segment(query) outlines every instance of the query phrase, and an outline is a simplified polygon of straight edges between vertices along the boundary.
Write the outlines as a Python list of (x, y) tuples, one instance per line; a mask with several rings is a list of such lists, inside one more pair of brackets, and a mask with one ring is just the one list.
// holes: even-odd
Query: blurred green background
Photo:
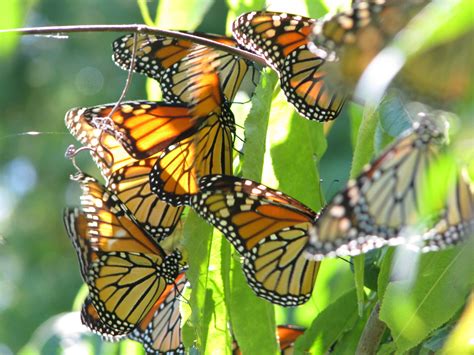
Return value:
[[(96, 105), (115, 101), (120, 96), (127, 74), (111, 62), (111, 42), (121, 34), (113, 33), (82, 33), (63, 38), (28, 36), (12, 39), (0, 33), (0, 78), (0, 102), (2, 115), (0, 125), (0, 354), (15, 353), (33, 337), (36, 329), (49, 318), (59, 313), (70, 311), (81, 284), (74, 252), (66, 235), (62, 221), (62, 208), (79, 204), (79, 192), (77, 186), (71, 184), (68, 177), (74, 170), (70, 162), (63, 157), (68, 144), (77, 144), (64, 127), (64, 115), (71, 107)], [(111, 24), (144, 23), (137, 2), (128, 0), (100, 1), (95, 0), (73, 1), (41, 0), (36, 1), (9, 0), (0, 2), (0, 28), (82, 24)], [(341, 188), (348, 176), (351, 154), (348, 120), (343, 118), (337, 121), (328, 141), (332, 148), (325, 156), (321, 166), (322, 188), (328, 197)], [(214, 0), (197, 30), (225, 34), (227, 3), (223, 0)], [(127, 99), (146, 99), (145, 79), (135, 74)], [(99, 177), (88, 156), (84, 155), (79, 158), (79, 165)], [(157, 1), (149, 1), (148, 5), (153, 13), (157, 6)], [(295, 321), (290, 313), (288, 321)]]

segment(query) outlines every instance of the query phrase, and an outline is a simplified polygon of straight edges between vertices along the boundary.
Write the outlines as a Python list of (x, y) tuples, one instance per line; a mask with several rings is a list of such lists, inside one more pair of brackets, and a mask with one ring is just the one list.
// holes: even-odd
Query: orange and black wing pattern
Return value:
[(247, 13), (242, 15), (235, 20), (232, 27), (233, 34), (239, 44), (247, 49), (263, 56), (266, 61), (273, 69), (277, 71), (280, 77), (281, 86), (288, 100), (302, 116), (312, 120), (327, 121), (335, 119), (342, 109), (345, 98), (335, 87), (330, 87), (325, 79), (326, 75), (323, 65), (324, 59), (312, 53), (308, 48), (309, 41), (308, 37), (316, 20), (286, 13), (264, 11)]
[(162, 102), (138, 101), (122, 102), (116, 111), (112, 113), (114, 104), (72, 110), (67, 115), (82, 116), (89, 125), (107, 132), (115, 137), (122, 145), (129, 155), (136, 159), (143, 159), (161, 151), (176, 141), (189, 135), (200, 122), (190, 117), (189, 106), (182, 104), (173, 104)]
[[(253, 81), (256, 74), (256, 70), (252, 62), (227, 52), (206, 47), (205, 51), (201, 50), (202, 46), (189, 40), (146, 34), (137, 34), (136, 49), (136, 63), (134, 71), (155, 79), (160, 83), (164, 100), (168, 102), (183, 103), (191, 102), (192, 87), (190, 83), (189, 70), (190, 62), (196, 59), (203, 61), (207, 59), (207, 55), (213, 55), (213, 59), (216, 64), (216, 71), (220, 78), (221, 88), (224, 95), (229, 102), (233, 101), (244, 79), (249, 78)], [(129, 70), (135, 41), (133, 35), (127, 35), (117, 39), (113, 44), (113, 61), (123, 69)], [(191, 34), (235, 48), (238, 44), (230, 37), (196, 32)]]
[[(85, 239), (89, 241), (89, 248), (93, 253), (94, 257), (88, 265), (86, 282), (89, 289), (89, 298), (94, 308), (86, 305), (83, 316), (94, 316), (95, 311), (102, 324), (101, 328), (113, 328), (117, 334), (126, 334), (133, 330), (144, 318), (164, 291), (167, 285), (173, 283), (178, 273), (180, 256), (178, 252), (167, 255), (136, 222), (133, 217), (117, 196), (100, 185), (95, 179), (79, 173), (73, 178), (79, 182), (82, 190), (81, 202), (82, 208), (87, 224)], [(84, 233), (84, 229), (80, 228), (75, 234)]]
[(146, 351), (151, 354), (161, 353), (185, 354), (181, 336), (181, 318), (180, 309), (181, 295), (187, 282), (184, 270), (178, 276), (173, 284), (168, 285), (162, 295), (149, 312), (147, 316), (143, 319), (137, 327), (128, 337), (143, 344)]
[(83, 280), (85, 283), (87, 281), (88, 269), (91, 262), (97, 260), (97, 257), (90, 244), (90, 237), (87, 231), (87, 219), (84, 213), (76, 208), (66, 208), (63, 213), (63, 219), (67, 234), (71, 241), (77, 256), (80, 269), (80, 273)]
[[(326, 66), (328, 73), (328, 81), (333, 85), (345, 87), (347, 91), (352, 91), (368, 66), (374, 59), (395, 37), (429, 2), (428, 0), (410, 0), (406, 1), (386, 0), (363, 0), (354, 1), (350, 9), (339, 13), (317, 22), (310, 36), (311, 42), (309, 47), (312, 52), (323, 57), (333, 57), (337, 61)], [(395, 85), (404, 90), (406, 94), (415, 100), (430, 100), (426, 103), (438, 105), (452, 100), (467, 92), (469, 67), (468, 63), (472, 53), (468, 54), (468, 50), (461, 55), (464, 49), (469, 47), (467, 37), (456, 43), (452, 43), (435, 47), (416, 55), (412, 55), (395, 80)]]
[(280, 192), (253, 181), (230, 176), (212, 175), (200, 178), (201, 192), (191, 199), (191, 205), (199, 215), (220, 230), (243, 258), (243, 267), (248, 283), (257, 295), (279, 305), (288, 306), (295, 306), (307, 302), (312, 292), (320, 263), (307, 260), (303, 254), (309, 238), (309, 230), (317, 217), (316, 213), (296, 200)]
[(152, 190), (159, 198), (173, 205), (180, 205), (187, 204), (190, 197), (199, 191), (198, 177), (212, 174), (223, 174), (232, 175), (232, 157), (235, 128), (234, 117), (220, 88), (218, 75), (207, 65), (197, 60), (195, 67), (193, 64), (191, 74), (200, 71), (200, 75), (196, 75), (193, 85), (193, 100), (191, 112), (196, 119), (205, 121), (194, 134), (170, 146), (161, 154), (154, 167), (150, 176), (150, 182)]
[(84, 112), (89, 112), (95, 109), (74, 109), (69, 111), (66, 116), (66, 124), (71, 134), (83, 144), (91, 149), (91, 154), (105, 179), (107, 188), (116, 194), (120, 200), (124, 203), (142, 227), (158, 242), (171, 234), (179, 221), (183, 208), (171, 206), (152, 193), (149, 181), (149, 175), (157, 159), (161, 152), (144, 159), (136, 159), (129, 154), (115, 136), (91, 124)]
[(279, 341), (281, 352), (282, 354), (287, 355), (293, 354), (294, 342), (305, 332), (305, 328), (293, 325), (281, 325), (277, 327), (277, 337)]
[[(280, 348), (280, 355), (293, 355), (294, 351), (294, 343), (300, 335), (304, 334), (305, 328), (293, 325), (279, 325), (276, 332), (277, 338), (279, 342)], [(236, 341), (234, 341), (232, 354), (235, 355), (242, 355), (242, 354)]]
[(442, 249), (448, 246), (458, 244), (470, 236), (474, 235), (474, 185), (468, 173), (467, 169), (463, 167), (457, 176), (455, 182), (450, 184), (447, 193), (447, 200), (439, 220), (423, 237), (423, 242), (422, 251), (430, 251)]
[(307, 250), (311, 258), (319, 261), (326, 256), (337, 256), (356, 255), (386, 245), (396, 245), (404, 243), (422, 243), (422, 230), (410, 236), (409, 229), (416, 230), (440, 214), (442, 206), (427, 207), (426, 200), (427, 173), (437, 164), (442, 146), (443, 135), (433, 122), (427, 119), (419, 122), (388, 148), (355, 179), (350, 181), (345, 190), (335, 196), (321, 214), (310, 232), (311, 237)]

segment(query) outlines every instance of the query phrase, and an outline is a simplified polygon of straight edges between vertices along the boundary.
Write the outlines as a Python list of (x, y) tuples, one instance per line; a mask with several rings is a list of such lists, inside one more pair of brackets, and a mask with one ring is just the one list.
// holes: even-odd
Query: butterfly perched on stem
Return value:
[[(190, 136), (168, 147), (161, 155), (155, 164), (150, 175), (150, 182), (152, 190), (159, 198), (173, 205), (189, 204), (189, 198), (199, 192), (198, 177), (212, 174), (232, 174), (232, 158), (235, 129), (234, 117), (222, 92), (219, 77), (215, 70), (215, 62), (212, 56), (207, 55), (204, 62), (200, 55), (196, 55), (196, 60), (190, 61), (189, 66), (190, 79), (192, 87), (192, 97), (191, 114), (194, 119), (204, 122)], [(207, 47), (202, 47), (201, 51), (207, 51)]]
[[(463, 168), (459, 169), (455, 163), (442, 167), (441, 162), (444, 136), (430, 119), (424, 119), (415, 123), (414, 128), (404, 134), (369, 165), (364, 170), (356, 179), (350, 181), (345, 189), (336, 195), (324, 209), (310, 231), (311, 238), (306, 250), (309, 258), (319, 260), (327, 256), (356, 255), (386, 245), (396, 245), (408, 243), (413, 247), (424, 252), (440, 249), (460, 242), (474, 231), (474, 188)], [(440, 184), (448, 185), (443, 193)]]
[(238, 43), (247, 49), (263, 56), (269, 66), (279, 74), (282, 89), (288, 100), (301, 115), (311, 120), (326, 121), (335, 119), (339, 114), (345, 101), (345, 96), (338, 88), (329, 86), (326, 80), (326, 75), (323, 64), (325, 60), (311, 52), (308, 47), (310, 41), (308, 37), (316, 20), (301, 16), (284, 13), (263, 11), (246, 13), (238, 17), (233, 23), (232, 32)]
[[(68, 110), (65, 119), (66, 125), (72, 135), (90, 149), (91, 154), (105, 179), (107, 188), (114, 192), (132, 213), (143, 228), (154, 237), (156, 241), (160, 241), (171, 234), (179, 221), (183, 208), (171, 206), (152, 193), (149, 181), (149, 175), (160, 154), (162, 149), (179, 137), (184, 137), (191, 133), (190, 129), (199, 123), (192, 118), (188, 106), (144, 101), (133, 101), (121, 103), (111, 117), (107, 117), (113, 108), (114, 104)], [(130, 145), (121, 137), (125, 136), (135, 137)], [(147, 144), (141, 144), (141, 140), (148, 140)], [(142, 150), (138, 149), (145, 146), (150, 149)]]
[(73, 177), (81, 186), (82, 192), (81, 201), (82, 211), (72, 210), (65, 210), (65, 219), (66, 229), (78, 256), (82, 276), (89, 288), (89, 295), (83, 308), (82, 317), (91, 328), (104, 335), (121, 336), (130, 333), (147, 316), (168, 286), (174, 283), (179, 271), (181, 255), (177, 250), (167, 255), (160, 247), (139, 225), (130, 212), (115, 194), (107, 190), (91, 177), (80, 173)]
[[(327, 80), (332, 85), (342, 88), (348, 95), (352, 94), (363, 73), (368, 69), (374, 78), (374, 85), (379, 85), (382, 79), (377, 69), (389, 74), (394, 70), (391, 86), (400, 90), (407, 99), (422, 102), (436, 108), (446, 109), (451, 107), (453, 103), (467, 99), (471, 91), (473, 72), (471, 62), (473, 51), (469, 43), (473, 33), (469, 31), (451, 39), (409, 54), (408, 58), (394, 41), (403, 38), (407, 42), (422, 42), (425, 33), (415, 33), (413, 28), (406, 28), (416, 16), (426, 21), (428, 9), (444, 5), (424, 0), (410, 0), (406, 1), (386, 0), (355, 0), (350, 9), (317, 21), (310, 35), (311, 42), (308, 47), (316, 55), (326, 58), (332, 58), (326, 62)], [(376, 57), (379, 61), (377, 66), (369, 67)], [(419, 43), (411, 46), (416, 47)]]
[[(124, 70), (129, 70), (134, 46), (136, 45), (136, 64), (133, 70), (156, 80), (160, 83), (164, 101), (178, 103), (190, 103), (192, 99), (192, 86), (189, 73), (189, 68), (195, 60), (206, 61), (209, 56), (213, 57), (216, 73), (218, 73), (223, 94), (229, 102), (233, 101), (242, 83), (246, 78), (250, 78), (255, 84), (256, 69), (253, 63), (248, 60), (227, 52), (196, 44), (189, 40), (149, 34), (137, 34), (136, 44), (133, 35), (124, 35), (113, 42), (113, 61)], [(224, 36), (195, 32), (190, 34), (201, 37), (232, 47), (238, 46), (234, 39)]]

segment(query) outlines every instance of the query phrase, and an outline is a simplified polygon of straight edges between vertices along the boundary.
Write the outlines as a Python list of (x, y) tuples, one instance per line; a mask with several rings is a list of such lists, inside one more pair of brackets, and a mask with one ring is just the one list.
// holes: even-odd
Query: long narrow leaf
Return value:
[[(418, 270), (412, 270), (403, 274), (416, 276), (415, 280), (407, 279), (390, 283), (386, 289), (380, 312), (380, 319), (385, 322), (390, 329), (398, 350), (404, 352), (419, 344), (427, 335), (450, 319), (463, 305), (467, 296), (474, 285), (474, 269), (472, 261), (474, 257), (474, 239), (469, 242), (454, 249), (421, 255), (418, 265)], [(399, 263), (395, 262), (395, 267), (406, 267), (406, 263)], [(412, 255), (410, 259), (417, 257)]]

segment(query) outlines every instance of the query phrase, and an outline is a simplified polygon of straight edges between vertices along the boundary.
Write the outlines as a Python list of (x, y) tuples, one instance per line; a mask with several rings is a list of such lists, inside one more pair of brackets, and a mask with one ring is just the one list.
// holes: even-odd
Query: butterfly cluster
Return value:
[[(77, 253), (81, 275), (89, 290), (81, 312), (82, 322), (106, 339), (115, 340), (127, 337), (141, 342), (148, 353), (182, 353), (180, 303), (186, 283), (186, 261), (179, 238), (182, 212), (187, 206), (222, 232), (242, 261), (242, 268), (249, 285), (258, 296), (281, 306), (297, 306), (307, 301), (312, 294), (321, 260), (327, 257), (353, 256), (387, 245), (411, 244), (423, 252), (441, 249), (462, 242), (474, 230), (474, 189), (465, 168), (456, 166), (451, 172), (445, 194), (427, 208), (423, 202), (429, 190), (431, 171), (441, 159), (446, 148), (444, 133), (436, 119), (427, 114), (387, 148), (320, 211), (316, 212), (290, 196), (257, 182), (233, 175), (234, 142), (236, 127), (231, 106), (242, 83), (256, 74), (257, 68), (251, 61), (228, 51), (195, 43), (191, 40), (146, 34), (133, 34), (121, 37), (113, 43), (113, 59), (117, 65), (157, 80), (162, 90), (163, 101), (130, 101), (69, 110), (65, 119), (68, 130), (90, 153), (105, 181), (105, 186), (81, 171), (72, 177), (82, 188), (81, 208), (67, 208), (64, 213), (66, 231)], [(357, 49), (358, 39), (374, 28), (385, 42), (399, 31), (404, 23), (397, 22), (397, 28), (387, 25), (384, 12), (395, 9), (402, 13), (407, 9), (390, 1), (355, 1), (351, 10), (326, 19), (318, 20), (290, 14), (263, 11), (243, 14), (232, 25), (233, 38), (199, 33), (192, 34), (219, 44), (254, 52), (279, 75), (281, 88), (289, 101), (304, 118), (323, 122), (336, 119), (350, 95), (350, 84), (335, 80), (326, 64), (341, 68), (341, 77), (352, 79), (343, 70), (349, 58), (357, 58), (361, 67), (367, 65)], [(303, 332), (280, 326), (282, 352)], [(414, 11), (425, 4), (420, 0), (409, 10)], [(72, 157), (78, 152), (72, 149), (68, 155)]]

